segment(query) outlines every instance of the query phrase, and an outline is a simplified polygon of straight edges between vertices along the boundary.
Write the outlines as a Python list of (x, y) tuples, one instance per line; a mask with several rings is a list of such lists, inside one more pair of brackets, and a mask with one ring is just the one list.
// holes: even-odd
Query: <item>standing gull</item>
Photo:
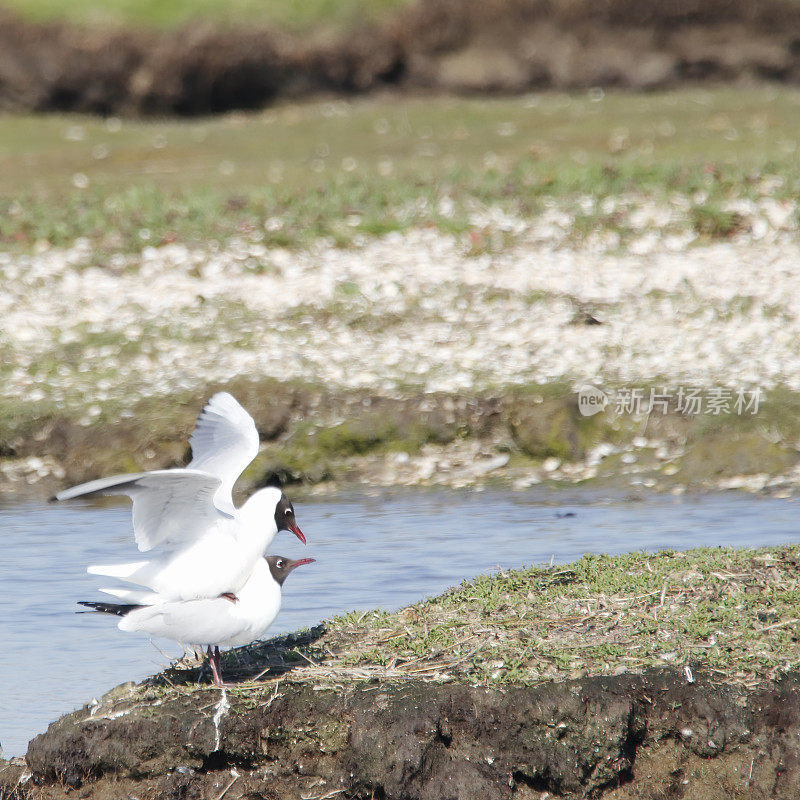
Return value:
[[(289, 530), (305, 544), (305, 537), (296, 523), (292, 505), (279, 489), (273, 487), (257, 490), (239, 509), (233, 505), (232, 490), (236, 479), (258, 453), (259, 440), (253, 419), (230, 394), (223, 392), (214, 395), (202, 411), (190, 439), (193, 458), (188, 467), (114, 476), (89, 482), (58, 493), (54, 499), (61, 500), (98, 495), (126, 495), (131, 497), (135, 540), (140, 551), (147, 552), (158, 546), (159, 553), (150, 558), (128, 563), (90, 566), (87, 572), (118, 578), (150, 589), (165, 601), (185, 601), (236, 593), (244, 584), (279, 530)], [(130, 596), (143, 594), (131, 589)]]
[(309, 558), (296, 560), (281, 556), (268, 556), (257, 561), (249, 578), (239, 591), (236, 600), (225, 597), (218, 597), (185, 601), (166, 601), (156, 598), (149, 604), (118, 604), (103, 602), (80, 601), (80, 604), (96, 611), (121, 616), (118, 627), (122, 631), (147, 633), (152, 636), (171, 639), (187, 644), (206, 646), (215, 684), (222, 685), (219, 646), (243, 646), (261, 637), (277, 616), (281, 605), (281, 587), (288, 574), (297, 567), (315, 561)]

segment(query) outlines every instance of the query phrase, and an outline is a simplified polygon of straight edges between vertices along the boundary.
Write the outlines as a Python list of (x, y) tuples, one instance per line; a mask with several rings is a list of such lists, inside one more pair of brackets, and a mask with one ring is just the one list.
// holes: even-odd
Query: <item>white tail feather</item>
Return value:
[(87, 567), (87, 573), (91, 574), (124, 579), (130, 578), (136, 572), (150, 563), (149, 561), (140, 561), (138, 562), (130, 562), (121, 564), (105, 565), (91, 565)]
[(152, 605), (163, 602), (164, 598), (156, 592), (151, 592), (146, 590), (111, 588), (100, 588), (99, 591), (117, 598), (127, 603), (142, 605)]

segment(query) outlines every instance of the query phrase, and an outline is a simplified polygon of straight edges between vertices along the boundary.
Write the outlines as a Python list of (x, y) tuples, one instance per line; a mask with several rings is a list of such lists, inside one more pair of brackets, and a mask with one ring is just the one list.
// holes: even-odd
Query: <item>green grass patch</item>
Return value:
[(800, 651), (797, 634), (800, 623), (800, 580), (797, 575), (800, 552), (797, 547), (757, 549), (707, 548), (685, 552), (631, 553), (618, 556), (587, 555), (572, 564), (506, 571), (477, 577), (441, 595), (393, 613), (380, 611), (349, 614), (326, 623), (330, 631), (324, 645), (331, 654), (321, 660), (317, 675), (367, 674), (388, 679), (410, 677), (483, 684), (526, 683), (669, 666), (711, 672), (717, 680), (753, 685), (797, 667)]
[[(723, 205), (732, 198), (796, 198), (800, 191), (800, 175), (792, 132), (800, 129), (800, 91), (787, 88), (666, 91), (645, 96), (608, 94), (596, 102), (587, 95), (480, 99), (373, 99), (280, 106), (262, 113), (185, 121), (120, 121), (68, 116), (6, 117), (0, 127), (0, 246), (13, 250), (65, 245), (86, 236), (100, 266), (115, 252), (172, 242), (205, 243), (234, 236), (275, 246), (304, 246), (321, 236), (346, 246), (358, 238), (427, 224), (461, 236), (476, 255), (505, 247), (514, 236), (493, 224), (476, 223), (476, 212), (491, 206), (533, 219), (555, 200), (572, 215), (571, 232), (579, 239), (598, 229), (615, 230), (623, 241), (631, 235), (626, 213), (645, 197), (668, 203), (676, 194), (690, 199), (684, 225), (708, 237), (724, 237), (736, 232), (740, 219)], [(616, 131), (626, 130), (626, 148), (614, 146)], [(720, 120), (738, 133), (735, 139), (720, 134)], [(603, 204), (608, 197), (622, 202), (615, 211)]]
[(66, 21), (83, 25), (112, 26), (127, 26), (131, 25), (167, 29), (198, 21), (220, 25), (273, 27), (300, 30), (311, 28), (343, 28), (358, 24), (381, 21), (393, 11), (407, 4), (408, 0), (307, 0), (300, 2), (286, 0), (173, 0), (167, 3), (156, 0), (113, 0), (107, 3), (96, 0), (79, 0), (67, 4), (53, 0), (4, 0), (3, 5), (23, 17), (35, 21)]

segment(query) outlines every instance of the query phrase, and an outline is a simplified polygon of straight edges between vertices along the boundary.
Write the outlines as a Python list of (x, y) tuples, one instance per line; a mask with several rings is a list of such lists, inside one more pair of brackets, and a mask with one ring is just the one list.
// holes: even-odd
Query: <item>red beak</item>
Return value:
[(315, 562), (315, 559), (311, 558), (306, 558), (295, 561), (292, 568), (302, 565), (313, 563)]
[(304, 535), (297, 525), (293, 523), (289, 523), (289, 528), (294, 535), (304, 544), (306, 544), (306, 539)]

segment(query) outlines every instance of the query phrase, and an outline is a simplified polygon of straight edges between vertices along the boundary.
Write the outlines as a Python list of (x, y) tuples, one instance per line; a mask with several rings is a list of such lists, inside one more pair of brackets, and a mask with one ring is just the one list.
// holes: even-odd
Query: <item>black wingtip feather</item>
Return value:
[[(105, 613), (123, 617), (132, 611), (142, 607), (141, 605), (133, 604), (118, 604), (105, 602), (83, 601), (78, 601), (78, 604), (89, 608), (98, 613)], [(89, 613), (87, 612), (75, 612), (78, 613)]]

